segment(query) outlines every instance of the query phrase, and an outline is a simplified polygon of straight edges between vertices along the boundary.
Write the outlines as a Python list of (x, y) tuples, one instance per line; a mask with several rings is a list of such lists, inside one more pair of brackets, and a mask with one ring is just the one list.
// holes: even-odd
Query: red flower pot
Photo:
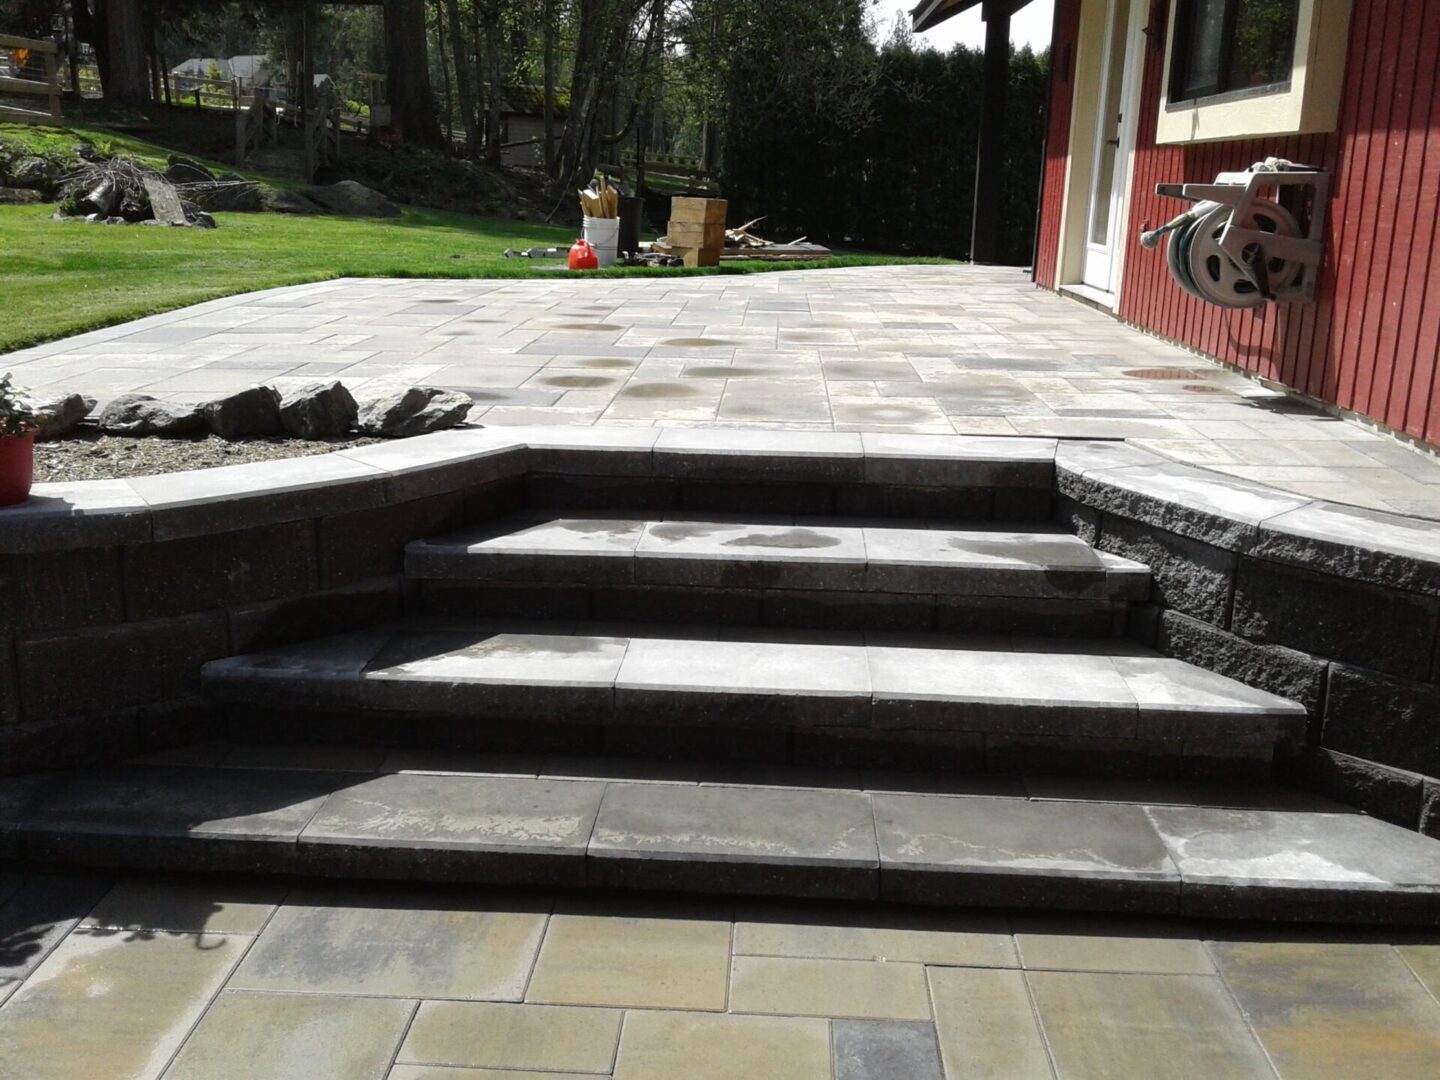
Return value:
[(19, 436), (0, 437), (0, 507), (22, 503), (28, 498), (33, 480), (33, 448), (35, 432)]

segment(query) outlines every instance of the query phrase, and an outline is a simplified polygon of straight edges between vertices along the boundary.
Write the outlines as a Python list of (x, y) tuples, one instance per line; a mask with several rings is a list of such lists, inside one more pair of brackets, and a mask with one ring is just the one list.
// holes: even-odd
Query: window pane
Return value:
[(1188, 29), (1189, 49), (1182, 68), (1185, 74), (1182, 98), (1189, 98), (1220, 91), (1221, 53), (1224, 35), (1226, 0), (1193, 0)]
[(1298, 0), (1238, 0), (1233, 49), (1225, 81), (1225, 89), (1235, 90), (1286, 82), (1290, 79), (1295, 46)]

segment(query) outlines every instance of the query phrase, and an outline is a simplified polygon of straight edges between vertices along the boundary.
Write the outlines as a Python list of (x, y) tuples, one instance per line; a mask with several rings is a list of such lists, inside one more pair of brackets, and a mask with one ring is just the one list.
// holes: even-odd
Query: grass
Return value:
[[(394, 220), (263, 214), (219, 214), (217, 230), (85, 225), (82, 221), (52, 221), (53, 205), (0, 207), (0, 353), (127, 320), (241, 292), (349, 276), (483, 278), (550, 276), (543, 263), (503, 258), (504, 249), (570, 244), (576, 234), (571, 228), (413, 208)], [(97, 130), (18, 129), (32, 152), (68, 152), (81, 134), (113, 150), (163, 164), (168, 150), (123, 134)], [(591, 272), (595, 276), (676, 276), (739, 273), (926, 261), (843, 254), (820, 262), (797, 264), (733, 263), (710, 269), (613, 268)], [(0, 140), (16, 139), (14, 125), (0, 125)]]

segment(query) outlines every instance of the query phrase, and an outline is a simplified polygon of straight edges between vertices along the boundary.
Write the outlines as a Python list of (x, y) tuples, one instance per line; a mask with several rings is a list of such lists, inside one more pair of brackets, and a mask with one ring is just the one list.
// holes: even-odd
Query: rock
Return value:
[(168, 166), (164, 176), (173, 183), (215, 182), (216, 177), (209, 169), (194, 160), (177, 155), (170, 155), (168, 159)]
[(19, 205), (38, 204), (44, 201), (40, 192), (32, 189), (7, 187), (0, 187), (0, 205)]
[(308, 199), (290, 190), (270, 185), (261, 184), (256, 187), (259, 205), (257, 209), (266, 212), (293, 214), (314, 214), (319, 212), (319, 207)]
[(192, 203), (206, 211), (215, 212), (259, 212), (262, 208), (261, 197), (257, 185), (243, 182), (237, 183), (218, 183), (188, 188), (184, 194)]
[(247, 178), (238, 173), (231, 171), (227, 171), (221, 173), (216, 177), (217, 181), (224, 183), (238, 182), (248, 182)]
[(414, 387), (368, 403), (360, 413), (357, 425), (359, 431), (367, 435), (401, 438), (428, 433), (456, 426), (464, 421), (473, 405), (472, 399), (466, 394), (433, 387)]
[(398, 207), (383, 195), (354, 181), (346, 180), (332, 184), (316, 186), (310, 189), (310, 196), (316, 203), (336, 213), (347, 216), (378, 217), (399, 217), (401, 212)]
[(280, 410), (281, 423), (286, 434), (305, 439), (321, 439), (344, 435), (355, 422), (359, 410), (354, 398), (340, 382), (313, 384), (283, 395)]
[(114, 399), (101, 412), (98, 423), (105, 433), (138, 436), (152, 435), (171, 436), (184, 436), (203, 430), (205, 422), (200, 410), (194, 406), (165, 402), (148, 395), (130, 394)]
[(188, 220), (188, 224), (194, 227), (209, 229), (213, 229), (217, 227), (216, 221), (212, 215), (203, 211), (195, 211), (192, 217)]
[(41, 424), (37, 437), (38, 441), (48, 441), (60, 438), (70, 433), (95, 407), (97, 399), (76, 393), (39, 400), (34, 404), (34, 411)]
[(271, 386), (256, 386), (204, 404), (201, 409), (210, 432), (227, 439), (249, 436), (268, 436), (280, 434), (283, 430), (280, 411), (281, 394)]
[(44, 159), (36, 156), (30, 156), (19, 159), (10, 171), (11, 186), (28, 189), (45, 190), (54, 185), (56, 178), (52, 165)]

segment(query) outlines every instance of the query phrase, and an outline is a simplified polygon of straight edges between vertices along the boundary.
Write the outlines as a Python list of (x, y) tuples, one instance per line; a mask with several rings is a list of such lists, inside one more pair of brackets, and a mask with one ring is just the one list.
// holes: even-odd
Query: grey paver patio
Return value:
[[(1234, 927), (1191, 921), (915, 910), (808, 903), (719, 904), (714, 901), (407, 889), (359, 884), (320, 894), (303, 885), (152, 876), (89, 881), (88, 894), (52, 892), (53, 905), (22, 901), (23, 887), (0, 905), (0, 959), (21, 952), (39, 933), (48, 944), (0, 1007), (0, 1072), (31, 1080), (205, 1080), (243, 1076), (405, 1080), (570, 1080), (611, 1076), (622, 1080), (940, 1080), (1198, 1076), (1305, 1080), (1344, 1076), (1426, 1080), (1440, 1071), (1440, 932)], [(32, 872), (0, 862), (0, 881), (29, 880)], [(62, 908), (71, 918), (51, 935)]]
[(323, 375), (341, 378), (364, 396), (421, 381), (470, 391), (477, 399), (472, 418), (488, 425), (734, 426), (869, 432), (1123, 438), (1167, 457), (1316, 498), (1440, 519), (1440, 461), (1355, 424), (1319, 413), (1273, 389), (1076, 303), (1033, 287), (1022, 269), (958, 266), (896, 266), (674, 280), (339, 280), (228, 298), (8, 354), (0, 363), (36, 391), (82, 390), (102, 398), (137, 391), (197, 401), (265, 379), (289, 387)]

